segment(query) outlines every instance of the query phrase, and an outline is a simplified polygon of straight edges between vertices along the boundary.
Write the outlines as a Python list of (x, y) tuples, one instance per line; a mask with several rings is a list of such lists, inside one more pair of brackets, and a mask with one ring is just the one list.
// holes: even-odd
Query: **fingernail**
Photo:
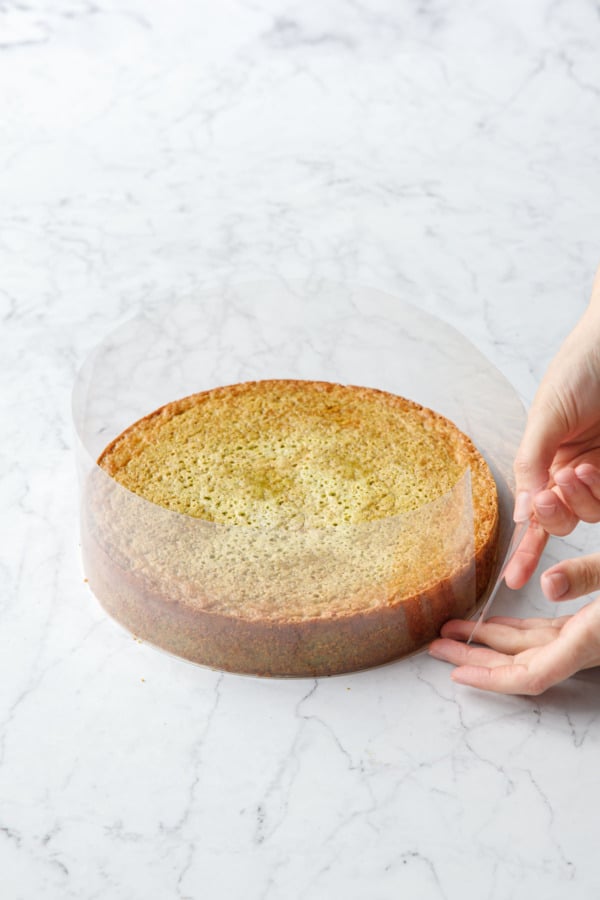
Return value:
[(569, 581), (566, 575), (563, 573), (557, 572), (545, 576), (545, 581), (549, 590), (547, 591), (553, 599), (559, 599), (567, 593), (569, 589)]
[(576, 467), (574, 471), (579, 480), (589, 486), (600, 484), (600, 473), (599, 473), (588, 465), (584, 464), (583, 465)]
[(542, 513), (542, 515), (548, 516), (556, 512), (557, 508), (557, 502), (551, 501), (547, 503), (543, 503), (535, 502), (535, 509)]
[(515, 522), (521, 522), (530, 518), (532, 511), (532, 503), (530, 494), (526, 491), (520, 491), (516, 497), (513, 518)]

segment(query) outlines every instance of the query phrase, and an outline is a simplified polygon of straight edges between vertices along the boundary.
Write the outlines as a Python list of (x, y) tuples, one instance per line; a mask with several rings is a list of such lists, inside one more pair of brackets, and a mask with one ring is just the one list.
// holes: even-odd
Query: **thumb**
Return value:
[(544, 572), (541, 577), (542, 590), (547, 598), (554, 601), (575, 599), (600, 589), (600, 552), (586, 556), (562, 561)]
[(567, 416), (559, 397), (554, 391), (544, 391), (536, 396), (528, 417), (526, 428), (514, 464), (516, 487), (516, 496), (514, 517), (516, 521), (521, 521), (530, 517), (533, 510), (532, 498), (534, 494), (545, 488), (549, 480), (549, 471), (559, 446), (568, 435), (569, 427)]

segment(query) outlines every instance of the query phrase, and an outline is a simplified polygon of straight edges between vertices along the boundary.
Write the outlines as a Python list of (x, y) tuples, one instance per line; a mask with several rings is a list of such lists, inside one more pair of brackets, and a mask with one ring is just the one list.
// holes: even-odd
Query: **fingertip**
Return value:
[(512, 590), (518, 590), (523, 587), (527, 580), (523, 576), (521, 573), (512, 571), (514, 570), (509, 566), (504, 575), (504, 580), (507, 587)]
[(550, 518), (556, 514), (559, 509), (559, 500), (557, 494), (551, 490), (543, 490), (536, 495), (534, 502), (535, 511), (539, 518), (544, 519)]
[[(575, 514), (563, 499), (564, 493), (560, 495), (554, 490), (545, 490), (536, 495), (534, 503), (536, 521), (549, 533), (559, 536), (564, 536), (574, 529), (578, 520)], [(567, 488), (560, 485), (565, 493)]]
[(451, 618), (446, 621), (442, 627), (443, 629), (447, 626), (453, 625), (464, 621), (463, 619), (453, 618)]
[(588, 463), (583, 463), (574, 468), (575, 474), (579, 480), (583, 482), (586, 486), (591, 487), (596, 486), (600, 484), (600, 473), (596, 467)]
[(440, 631), (441, 640), (461, 640), (464, 638), (465, 632), (472, 624), (472, 623), (457, 619), (453, 619), (445, 622)]
[(531, 427), (531, 415), (530, 415), (524, 439), (514, 461), (513, 468), (515, 478), (517, 497), (522, 494), (532, 497), (539, 491), (545, 488), (549, 482), (550, 467), (553, 461), (555, 453), (554, 447), (558, 446), (559, 440), (552, 439), (539, 433), (534, 437)]
[(512, 590), (519, 590), (528, 582), (534, 570), (538, 560), (530, 555), (524, 557), (517, 552), (509, 564), (504, 575), (504, 581), (507, 587)]
[(565, 597), (570, 588), (570, 583), (566, 573), (559, 571), (548, 571), (542, 574), (540, 581), (543, 593), (550, 601), (557, 601)]
[(521, 490), (516, 494), (513, 516), (513, 520), (517, 523), (525, 521), (531, 517), (533, 510), (533, 501), (531, 493), (529, 491)]

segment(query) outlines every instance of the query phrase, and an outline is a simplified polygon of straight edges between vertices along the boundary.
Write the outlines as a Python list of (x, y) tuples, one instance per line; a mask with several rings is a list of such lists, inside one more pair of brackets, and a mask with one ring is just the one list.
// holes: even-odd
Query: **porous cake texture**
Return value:
[(195, 662), (233, 671), (267, 675), (325, 675), (374, 666), (414, 651), (434, 637), (448, 617), (468, 614), (486, 587), (493, 565), (498, 526), (497, 489), (487, 464), (468, 437), (445, 418), (406, 399), (371, 388), (295, 380), (269, 380), (221, 387), (171, 402), (130, 426), (102, 452), (88, 488), (83, 520), (85, 565), (91, 586), (107, 611), (138, 636)]

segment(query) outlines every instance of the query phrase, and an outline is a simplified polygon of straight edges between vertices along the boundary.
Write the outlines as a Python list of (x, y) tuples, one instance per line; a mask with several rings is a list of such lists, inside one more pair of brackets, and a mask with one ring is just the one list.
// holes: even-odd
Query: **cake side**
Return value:
[(226, 671), (272, 677), (318, 677), (356, 671), (384, 664), (420, 650), (438, 635), (441, 627), (450, 617), (465, 616), (473, 611), (473, 598), (482, 594), (488, 584), (494, 563), (494, 547), (491, 542), (481, 550), (475, 561), (477, 578), (476, 595), (473, 589), (473, 566), (454, 572), (429, 590), (410, 596), (390, 597), (387, 602), (367, 610), (285, 621), (230, 615), (194, 607), (177, 599), (128, 569), (122, 569), (92, 538), (83, 536), (84, 566), (92, 589), (107, 613), (134, 635), (162, 649), (195, 663)]

